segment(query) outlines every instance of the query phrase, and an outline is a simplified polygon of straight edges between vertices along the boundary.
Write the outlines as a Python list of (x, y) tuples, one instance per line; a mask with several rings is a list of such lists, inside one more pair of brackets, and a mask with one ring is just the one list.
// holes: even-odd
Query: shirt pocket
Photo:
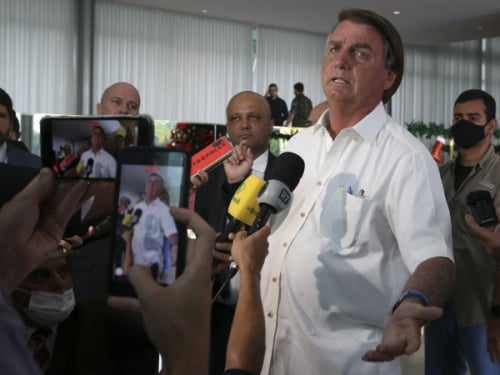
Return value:
[(327, 238), (328, 245), (324, 248), (327, 252), (332, 250), (339, 255), (347, 256), (355, 254), (360, 251), (360, 238), (370, 204), (370, 199), (349, 193), (347, 193), (345, 189), (339, 188), (327, 205), (323, 210), (320, 224), (322, 235)]

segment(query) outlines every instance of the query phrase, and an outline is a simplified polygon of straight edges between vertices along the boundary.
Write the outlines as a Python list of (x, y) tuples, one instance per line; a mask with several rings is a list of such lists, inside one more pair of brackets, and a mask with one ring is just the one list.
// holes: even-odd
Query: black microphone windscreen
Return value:
[(91, 167), (92, 165), (93, 167), (94, 162), (93, 158), (89, 158), (87, 161), (87, 166)]
[(290, 190), (293, 191), (299, 182), (303, 174), (305, 166), (302, 158), (298, 155), (294, 153), (290, 152), (282, 152), (274, 162), (272, 167), (269, 173), (268, 180), (278, 180), (282, 182), (289, 187)]

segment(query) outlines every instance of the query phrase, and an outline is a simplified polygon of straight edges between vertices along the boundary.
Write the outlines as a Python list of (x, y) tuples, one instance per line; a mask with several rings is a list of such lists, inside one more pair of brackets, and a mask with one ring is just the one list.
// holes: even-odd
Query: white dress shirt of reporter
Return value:
[[(81, 174), (88, 178), (115, 178), (116, 174), (116, 161), (113, 156), (106, 151), (103, 147), (105, 140), (105, 133), (103, 127), (97, 126), (92, 129), (90, 141), (91, 148), (83, 153), (80, 160), (80, 167), (82, 170)], [(93, 159), (93, 165), (89, 166), (89, 160)], [(86, 169), (88, 165), (91, 169), (90, 173)]]
[(321, 78), (323, 89), (330, 106), (318, 122), (290, 139), (286, 150), (299, 154), (305, 161), (305, 172), (294, 193), (290, 208), (283, 221), (277, 216), (269, 242), (270, 252), (264, 266), (261, 285), (266, 317), (266, 355), (262, 373), (284, 374), (367, 373), (399, 374), (399, 361), (392, 361), (398, 356), (415, 352), (420, 347), (421, 327), (426, 321), (437, 319), (443, 313), (441, 307), (448, 297), (454, 281), (454, 266), (452, 260), (450, 219), (437, 167), (426, 147), (386, 113), (383, 106), (397, 89), (403, 75), (404, 53), (400, 35), (391, 23), (374, 12), (358, 9), (348, 9), (339, 13), (339, 21), (328, 37), (324, 55)]
[[(140, 265), (153, 266), (158, 265), (160, 274), (158, 279), (163, 279), (167, 270), (164, 265), (170, 264), (170, 267), (175, 267), (177, 263), (178, 239), (177, 229), (174, 221), (171, 215), (169, 206), (160, 200), (160, 196), (165, 190), (165, 185), (162, 177), (156, 173), (151, 173), (146, 182), (145, 193), (145, 199), (134, 206), (134, 212), (139, 209), (143, 211), (138, 222), (131, 230), (125, 231), (122, 235), (126, 242), (126, 247), (123, 270), (126, 275), (131, 265), (140, 264)], [(165, 244), (167, 240), (169, 252), (164, 254)]]

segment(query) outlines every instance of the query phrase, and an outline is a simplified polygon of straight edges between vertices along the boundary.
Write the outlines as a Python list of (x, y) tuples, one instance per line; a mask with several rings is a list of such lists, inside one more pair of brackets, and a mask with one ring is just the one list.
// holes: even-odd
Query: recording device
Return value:
[(260, 209), (255, 220), (249, 230), (249, 233), (253, 233), (265, 225), (271, 214), (279, 212), (285, 209), (291, 201), (291, 193), (295, 188), (299, 182), (303, 174), (305, 166), (301, 157), (294, 153), (290, 152), (283, 152), (276, 160), (269, 174), (269, 179), (260, 191), (257, 199), (259, 204)]
[(142, 210), (138, 207), (134, 212), (125, 216), (122, 221), (122, 225), (127, 229), (131, 229), (132, 227), (138, 223), (142, 215)]
[(228, 237), (229, 233), (237, 231), (242, 225), (251, 226), (256, 219), (259, 208), (257, 200), (257, 195), (265, 182), (260, 178), (250, 174), (240, 185), (231, 199), (228, 209), (229, 221), (224, 228), (220, 236), (218, 237), (217, 242), (228, 242)]
[(89, 178), (89, 176), (92, 172), (93, 170), (94, 162), (93, 158), (89, 158), (85, 167), (84, 174), (85, 172), (85, 178)]
[(191, 158), (191, 170), (190, 174), (192, 178), (200, 169), (208, 173), (214, 168), (221, 163), (232, 154), (233, 151), (232, 146), (228, 139), (224, 136), (222, 136), (217, 139), (211, 144), (207, 146), (195, 154)]
[[(154, 126), (153, 119), (146, 115), (116, 115), (112, 116), (45, 116), (40, 120), (41, 153), (42, 165), (54, 169), (57, 177), (66, 179), (85, 178), (98, 179), (92, 176), (92, 168), (96, 167), (97, 162), (94, 157), (91, 165), (87, 162), (83, 164), (79, 162), (82, 154), (92, 147), (92, 133), (95, 128), (100, 128), (105, 133), (102, 142), (102, 149), (114, 159), (121, 147), (138, 146), (151, 146), (154, 142)], [(60, 163), (62, 155), (61, 150), (68, 150), (64, 152), (67, 163)], [(101, 179), (110, 179), (107, 175)], [(89, 161), (91, 159), (83, 159)]]
[[(113, 258), (110, 275), (110, 287), (113, 293), (120, 295), (135, 295), (134, 290), (128, 280), (127, 273), (131, 266), (139, 264), (149, 267), (157, 282), (164, 285), (171, 284), (184, 269), (187, 234), (186, 225), (174, 221), (169, 211), (169, 207), (187, 207), (189, 187), (190, 156), (186, 151), (174, 148), (134, 147), (122, 150), (118, 156), (118, 169), (114, 204), (115, 228), (113, 236), (111, 254)], [(126, 212), (120, 215), (120, 198), (127, 198), (131, 203)], [(169, 269), (163, 269), (167, 264)]]
[[(269, 179), (260, 189), (257, 198), (259, 209), (251, 226), (248, 231), (249, 234), (253, 233), (265, 225), (271, 214), (279, 212), (287, 208), (291, 201), (293, 191), (299, 182), (303, 174), (305, 166), (302, 158), (296, 154), (291, 152), (283, 152), (275, 161), (269, 175)], [(213, 297), (212, 302), (216, 300), (231, 278), (237, 273), (238, 269), (236, 263), (232, 262), (229, 268), (229, 272), (225, 280)]]
[(489, 192), (484, 190), (474, 191), (469, 193), (466, 198), (466, 204), (470, 207), (472, 215), (476, 223), (477, 223), (481, 226), (485, 226), (494, 225), (498, 222), (494, 205), (491, 196)]

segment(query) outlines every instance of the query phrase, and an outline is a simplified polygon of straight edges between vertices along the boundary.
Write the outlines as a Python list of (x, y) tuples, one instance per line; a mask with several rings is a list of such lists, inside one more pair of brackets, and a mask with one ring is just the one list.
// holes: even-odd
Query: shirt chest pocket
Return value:
[(328, 245), (325, 250), (332, 250), (339, 255), (349, 255), (357, 253), (359, 250), (360, 236), (366, 221), (366, 214), (370, 205), (370, 199), (348, 193), (344, 188), (339, 188), (334, 193), (332, 199), (327, 199), (323, 201), (323, 205), (320, 217), (320, 227), (321, 235), (328, 240)]

